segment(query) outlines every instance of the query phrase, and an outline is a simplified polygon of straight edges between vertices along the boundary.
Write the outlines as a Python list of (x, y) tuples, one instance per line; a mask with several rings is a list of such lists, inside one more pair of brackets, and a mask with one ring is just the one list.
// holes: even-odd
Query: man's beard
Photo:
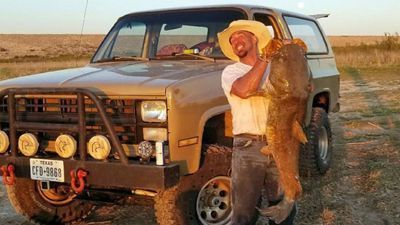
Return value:
[(247, 56), (248, 55), (248, 51), (243, 50), (241, 51), (236, 52), (236, 54), (239, 58), (243, 58)]

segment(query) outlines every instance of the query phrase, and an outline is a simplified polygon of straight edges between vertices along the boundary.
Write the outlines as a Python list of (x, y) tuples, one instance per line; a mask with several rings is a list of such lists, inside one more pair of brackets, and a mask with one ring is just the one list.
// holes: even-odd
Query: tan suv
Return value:
[(331, 48), (317, 21), (313, 17), (257, 6), (229, 5), (221, 6), (143, 12), (126, 15), (120, 18), (103, 41), (87, 67), (46, 73), (6, 80), (0, 83), (0, 165), (10, 201), (18, 212), (34, 221), (43, 223), (68, 222), (82, 218), (92, 209), (92, 200), (111, 201), (139, 196), (154, 198), (157, 221), (161, 224), (227, 224), (231, 212), (229, 175), (232, 143), (230, 107), (221, 87), (220, 76), (224, 67), (232, 63), (221, 53), (216, 34), (226, 28), (231, 21), (239, 19), (257, 20), (263, 22), (275, 37), (284, 39), (301, 38), (307, 43), (309, 50), (307, 56), (313, 77), (314, 89), (308, 102), (308, 111), (306, 121), (309, 142), (302, 154), (302, 174), (325, 173), (329, 166), (331, 158), (331, 132), (328, 117), (329, 112), (338, 110), (339, 75)]

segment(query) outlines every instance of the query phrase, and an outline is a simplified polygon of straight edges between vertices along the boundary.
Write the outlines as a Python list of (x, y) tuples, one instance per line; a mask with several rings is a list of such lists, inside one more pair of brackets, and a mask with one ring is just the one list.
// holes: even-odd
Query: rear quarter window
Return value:
[(318, 26), (314, 21), (305, 19), (297, 18), (298, 17), (284, 16), (285, 20), (288, 26), (290, 32), (293, 38), (299, 38), (303, 40), (307, 44), (308, 50), (308, 54), (324, 54), (328, 53), (328, 49), (326, 43), (322, 34)]

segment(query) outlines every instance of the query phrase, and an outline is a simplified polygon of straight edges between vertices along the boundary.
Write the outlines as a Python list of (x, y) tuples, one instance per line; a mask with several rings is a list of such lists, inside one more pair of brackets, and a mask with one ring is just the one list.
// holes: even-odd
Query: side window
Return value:
[(115, 40), (112, 51), (111, 56), (141, 56), (142, 54), (143, 42), (146, 30), (146, 25), (142, 23), (129, 23), (120, 29), (118, 35)]
[(170, 46), (181, 46), (184, 48), (190, 48), (195, 45), (203, 42), (207, 41), (208, 29), (207, 27), (176, 24), (164, 24), (161, 29), (159, 37), (158, 47), (157, 50), (158, 52), (163, 48)]
[(259, 13), (255, 13), (254, 16), (254, 20), (261, 22), (267, 27), (270, 33), (273, 38), (278, 36), (277, 31), (274, 27), (273, 24), (271, 16), (265, 14)]
[(328, 52), (327, 46), (324, 39), (322, 34), (318, 26), (314, 21), (287, 16), (284, 16), (285, 19), (293, 38), (299, 38), (303, 40), (307, 45), (308, 49), (308, 53), (319, 54)]

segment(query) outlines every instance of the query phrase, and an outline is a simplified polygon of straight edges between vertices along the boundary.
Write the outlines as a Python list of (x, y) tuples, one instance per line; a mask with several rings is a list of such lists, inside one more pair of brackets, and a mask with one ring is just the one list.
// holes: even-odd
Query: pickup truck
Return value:
[(328, 114), (339, 110), (338, 96), (339, 90), (339, 75), (331, 47), (321, 27), (314, 17), (261, 6), (239, 5), (218, 6), (172, 9), (132, 13), (119, 18), (101, 44), (88, 65), (84, 67), (44, 73), (0, 81), (0, 168), (10, 201), (16, 210), (30, 220), (40, 223), (67, 223), (83, 218), (93, 208), (93, 202), (144, 196), (153, 199), (157, 222), (162, 225), (215, 224), (228, 224), (231, 215), (230, 184), (229, 180), (232, 139), (232, 125), (230, 107), (221, 87), (221, 71), (233, 61), (227, 59), (220, 50), (217, 35), (233, 21), (240, 19), (256, 20), (264, 23), (275, 38), (288, 39), (301, 38), (308, 46), (307, 57), (314, 87), (307, 104), (307, 114), (304, 124), (309, 140), (301, 154), (301, 170), (303, 175), (323, 174), (330, 168), (332, 148), (332, 137)]

